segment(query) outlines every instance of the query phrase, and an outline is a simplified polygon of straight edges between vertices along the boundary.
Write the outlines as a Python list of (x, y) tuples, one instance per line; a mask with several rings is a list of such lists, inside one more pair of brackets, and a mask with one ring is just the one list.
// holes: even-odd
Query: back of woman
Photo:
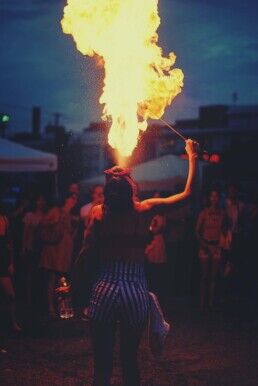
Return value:
[(98, 237), (100, 244), (100, 256), (103, 261), (116, 259), (121, 260), (128, 260), (137, 262), (139, 263), (144, 261), (144, 251), (148, 237), (148, 220), (144, 214), (139, 212), (136, 209), (125, 213), (113, 214), (104, 214), (103, 219), (96, 224), (97, 227)]
[(195, 161), (196, 157), (193, 142), (189, 139), (186, 144), (186, 149), (189, 156), (189, 172), (185, 189), (182, 193), (165, 198), (154, 198), (140, 202), (137, 198), (136, 186), (128, 170), (116, 167), (106, 171), (106, 182), (104, 192), (104, 205), (97, 206), (92, 208), (87, 229), (85, 233), (85, 248), (86, 254), (95, 251), (93, 254), (99, 262), (99, 272), (92, 291), (88, 313), (91, 322), (94, 351), (94, 386), (109, 386), (112, 372), (112, 361), (116, 329), (119, 321), (120, 331), (121, 359), (123, 370), (124, 386), (140, 386), (140, 376), (137, 361), (137, 354), (143, 329), (147, 322), (149, 306), (149, 295), (145, 278), (144, 265), (145, 248), (147, 243), (148, 229), (144, 214), (151, 210), (155, 206), (172, 204), (184, 199), (190, 195), (195, 168)]
[(143, 329), (147, 321), (149, 305), (149, 297), (144, 269), (144, 251), (148, 232), (144, 217), (134, 206), (133, 189), (129, 176), (119, 176), (115, 173), (107, 179), (105, 190), (105, 204), (94, 209), (97, 214), (88, 231), (86, 239), (93, 241), (95, 248), (95, 255), (99, 261), (99, 272), (92, 293), (88, 310), (88, 315), (91, 320), (92, 326), (95, 359), (94, 380), (94, 385), (109, 385), (112, 369), (112, 358), (117, 322), (120, 321), (121, 356), (123, 369), (124, 385), (140, 385), (140, 377), (137, 362), (137, 352)]

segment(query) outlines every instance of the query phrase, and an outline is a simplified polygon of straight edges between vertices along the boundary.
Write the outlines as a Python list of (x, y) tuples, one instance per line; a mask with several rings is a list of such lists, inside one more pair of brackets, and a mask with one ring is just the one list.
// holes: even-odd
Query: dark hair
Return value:
[(212, 203), (210, 202), (212, 193), (216, 193), (218, 195), (218, 199), (220, 202), (221, 197), (221, 193), (219, 189), (215, 188), (211, 188), (208, 193), (207, 198), (208, 205), (209, 205)]
[(214, 192), (218, 194), (219, 198), (221, 194), (221, 193), (219, 189), (217, 188), (211, 188), (208, 193), (208, 197), (210, 197), (213, 192), (214, 194)]
[(46, 204), (46, 209), (48, 205), (48, 198), (43, 194), (37, 194), (33, 200), (31, 201), (28, 209), (29, 211), (33, 211), (33, 212), (35, 211), (37, 206), (37, 202), (40, 198), (44, 199)]
[(135, 184), (128, 173), (125, 172), (124, 169), (118, 168), (117, 167), (106, 171), (107, 180), (104, 189), (104, 204), (106, 208), (111, 212), (116, 213), (128, 212), (134, 209), (134, 201), (136, 185)]
[(92, 186), (89, 191), (90, 196), (92, 196), (97, 188), (103, 188), (103, 185), (99, 184), (96, 184)]

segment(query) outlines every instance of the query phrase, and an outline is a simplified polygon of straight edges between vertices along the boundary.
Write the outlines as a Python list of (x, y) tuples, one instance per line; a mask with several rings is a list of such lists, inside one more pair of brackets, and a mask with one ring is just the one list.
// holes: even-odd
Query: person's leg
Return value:
[(207, 304), (207, 294), (209, 275), (209, 257), (207, 253), (203, 250), (201, 249), (199, 252), (200, 275), (200, 306), (204, 308)]
[(150, 291), (151, 292), (152, 292), (157, 296), (160, 303), (162, 307), (165, 307), (167, 302), (168, 293), (169, 293), (167, 286), (168, 269), (166, 263), (161, 263), (159, 264), (151, 264), (152, 273), (152, 277), (151, 286), (148, 287)]
[(211, 264), (210, 277), (208, 293), (208, 303), (209, 307), (213, 307), (214, 302), (214, 298), (215, 292), (216, 281), (218, 274), (221, 262), (221, 255), (219, 251), (212, 256)]
[(137, 357), (140, 341), (144, 327), (143, 326), (139, 327), (133, 327), (123, 322), (120, 327), (120, 345), (121, 357), (123, 373), (124, 386), (140, 386), (140, 373), (138, 368)]
[(32, 261), (32, 257), (29, 253), (26, 257), (26, 264), (24, 264), (25, 273), (25, 277), (26, 295), (25, 293), (26, 299), (26, 305), (29, 307), (33, 306), (32, 305), (32, 286), (33, 274)]
[(170, 292), (168, 288), (168, 267), (167, 263), (164, 263), (160, 264), (159, 280), (160, 288), (160, 298), (161, 304), (164, 308), (168, 303), (168, 301), (170, 296)]
[(116, 327), (116, 323), (103, 323), (94, 321), (91, 326), (92, 332), (92, 336), (94, 355), (94, 379), (93, 386), (110, 386), (110, 382), (112, 373), (113, 361), (113, 353), (115, 338)]
[(0, 286), (2, 289), (7, 300), (8, 304), (9, 312), (11, 320), (12, 328), (16, 331), (21, 331), (21, 329), (17, 322), (16, 313), (15, 297), (15, 293), (11, 278), (9, 277), (1, 277), (0, 280)]
[(49, 271), (48, 274), (48, 285), (47, 289), (48, 301), (48, 311), (50, 316), (52, 316), (56, 315), (56, 312), (54, 302), (55, 289), (56, 281), (56, 273), (53, 271)]
[(150, 291), (155, 293), (156, 294), (157, 294), (157, 290), (156, 275), (156, 264), (151, 263), (147, 263), (146, 266), (146, 272), (148, 287)]

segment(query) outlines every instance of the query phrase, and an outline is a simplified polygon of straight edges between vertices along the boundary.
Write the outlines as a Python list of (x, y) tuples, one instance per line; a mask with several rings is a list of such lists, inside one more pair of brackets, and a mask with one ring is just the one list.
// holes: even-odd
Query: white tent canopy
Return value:
[[(162, 191), (172, 191), (177, 184), (185, 183), (188, 172), (188, 161), (174, 155), (166, 155), (159, 158), (134, 166), (131, 175), (137, 183), (140, 191), (153, 191), (157, 190)], [(81, 182), (81, 186), (83, 189), (87, 189), (91, 186), (97, 184), (103, 184), (105, 180), (104, 176), (102, 175), (89, 179), (87, 179)], [(198, 162), (198, 178), (201, 179), (204, 165), (204, 162)]]
[(0, 172), (7, 172), (11, 173), (18, 172), (53, 172), (57, 171), (58, 166), (57, 157), (56, 155), (49, 153), (33, 149), (2, 138), (0, 138)]

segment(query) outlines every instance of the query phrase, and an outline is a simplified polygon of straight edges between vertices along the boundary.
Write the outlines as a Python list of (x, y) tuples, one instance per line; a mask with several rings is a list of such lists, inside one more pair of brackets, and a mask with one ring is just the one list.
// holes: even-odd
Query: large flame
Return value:
[(102, 118), (112, 122), (109, 134), (109, 144), (124, 156), (129, 156), (136, 146), (140, 130), (146, 130), (148, 118), (157, 119), (162, 117), (166, 108), (181, 91), (183, 84), (183, 74), (181, 70), (176, 68), (172, 69), (176, 58), (175, 53), (170, 53), (167, 58), (163, 56), (162, 48), (158, 46), (158, 37), (157, 30), (160, 24), (160, 18), (158, 14), (158, 0), (67, 0), (67, 4), (64, 9), (64, 15), (61, 23), (64, 33), (71, 34), (75, 41), (78, 49), (83, 55), (98, 56), (105, 71), (105, 76), (103, 92), (100, 98), (100, 103), (104, 105)]

